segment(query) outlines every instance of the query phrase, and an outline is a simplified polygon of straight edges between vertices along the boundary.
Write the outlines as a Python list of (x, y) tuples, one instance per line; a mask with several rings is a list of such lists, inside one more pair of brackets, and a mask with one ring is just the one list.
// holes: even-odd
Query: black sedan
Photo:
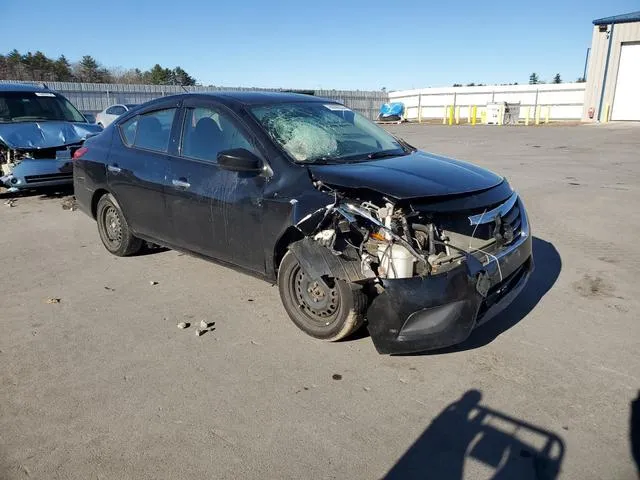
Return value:
[(507, 305), (525, 285), (533, 266), (529, 225), (523, 203), (504, 178), (473, 165), (419, 151), (339, 103), (310, 96), (272, 93), (237, 92), (229, 93), (179, 95), (152, 101), (122, 116), (100, 134), (87, 140), (74, 156), (74, 184), (79, 207), (96, 220), (101, 239), (108, 251), (119, 256), (135, 255), (146, 241), (202, 256), (277, 283), (284, 307), (294, 323), (312, 337), (333, 341), (349, 336), (366, 322), (376, 348), (382, 353), (409, 353), (453, 345), (466, 339), (474, 327)]

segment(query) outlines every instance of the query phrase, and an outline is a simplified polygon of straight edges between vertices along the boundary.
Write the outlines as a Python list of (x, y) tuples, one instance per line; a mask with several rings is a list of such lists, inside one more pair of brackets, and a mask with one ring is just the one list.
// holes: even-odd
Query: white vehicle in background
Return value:
[(138, 106), (138, 104), (116, 104), (108, 107), (96, 115), (96, 124), (101, 126), (105, 128), (120, 116)]

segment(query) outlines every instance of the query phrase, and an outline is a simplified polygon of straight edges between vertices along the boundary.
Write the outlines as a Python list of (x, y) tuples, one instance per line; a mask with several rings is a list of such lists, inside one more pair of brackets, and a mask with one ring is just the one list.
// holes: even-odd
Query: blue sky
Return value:
[(50, 57), (65, 54), (72, 62), (89, 53), (107, 67), (148, 68), (157, 63), (168, 67), (181, 66), (201, 83), (229, 86), (243, 86), (377, 90), (383, 87), (392, 90), (473, 82), (492, 83), (527, 82), (530, 73), (535, 70), (543, 80), (550, 80), (558, 71), (565, 81), (573, 81), (582, 74), (586, 49), (590, 46), (592, 19), (640, 10), (639, 0), (585, 0), (485, 1), (459, 0), (454, 2), (329, 0), (311, 2), (267, 0), (230, 1), (226, 0), (108, 0), (102, 1), (0, 0), (1, 23), (0, 48), (5, 53), (16, 47), (21, 52), (41, 50)]

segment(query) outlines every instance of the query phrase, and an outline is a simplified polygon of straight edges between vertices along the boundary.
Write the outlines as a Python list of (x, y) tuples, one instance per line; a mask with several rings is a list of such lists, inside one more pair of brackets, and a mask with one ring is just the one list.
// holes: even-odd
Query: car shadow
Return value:
[[(525, 287), (509, 306), (490, 320), (473, 331), (468, 339), (455, 346), (425, 352), (409, 354), (405, 356), (443, 354), (474, 349), (487, 345), (504, 332), (517, 324), (530, 313), (556, 282), (562, 269), (562, 261), (559, 253), (553, 244), (537, 237), (532, 237), (532, 250), (535, 267)], [(366, 328), (362, 328), (344, 341), (353, 341), (362, 339), (370, 336)]]
[(559, 435), (494, 409), (481, 405), (482, 395), (479, 390), (469, 390), (461, 398), (444, 409), (430, 424), (422, 434), (385, 475), (386, 480), (438, 479), (455, 480), (480, 477), (493, 479), (552, 480), (558, 478), (565, 451), (565, 443)]
[(559, 253), (553, 244), (534, 236), (532, 242), (534, 269), (525, 287), (509, 306), (486, 323), (474, 330), (468, 339), (460, 344), (446, 349), (435, 351), (429, 353), (444, 353), (448, 351), (462, 351), (474, 349), (487, 345), (503, 333), (517, 324), (531, 312), (556, 282), (562, 269), (562, 261)]

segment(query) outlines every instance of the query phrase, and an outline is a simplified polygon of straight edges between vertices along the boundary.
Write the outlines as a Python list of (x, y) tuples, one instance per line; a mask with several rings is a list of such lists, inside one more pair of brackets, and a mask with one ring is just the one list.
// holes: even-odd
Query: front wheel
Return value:
[(117, 256), (129, 256), (139, 252), (143, 245), (142, 240), (134, 236), (131, 231), (118, 204), (112, 195), (106, 194), (99, 199), (97, 207), (97, 221), (99, 233), (102, 241), (106, 249), (111, 253)]
[(336, 341), (344, 338), (358, 330), (363, 323), (368, 298), (358, 286), (333, 278), (325, 278), (324, 282), (315, 280), (303, 270), (295, 257), (291, 252), (287, 252), (280, 265), (278, 276), (278, 285), (281, 298), (286, 311), (294, 324), (310, 336), (327, 341)]

